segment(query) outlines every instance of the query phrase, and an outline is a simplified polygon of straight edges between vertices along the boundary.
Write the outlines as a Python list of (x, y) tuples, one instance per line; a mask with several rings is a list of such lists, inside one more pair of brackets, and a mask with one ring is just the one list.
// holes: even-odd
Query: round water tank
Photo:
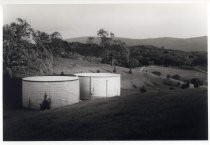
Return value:
[(40, 105), (41, 105), (44, 99), (48, 99), (50, 103), (51, 108), (55, 108), (72, 104), (80, 102), (79, 101), (79, 79), (78, 77), (58, 76), (37, 76), (33, 77), (27, 77), (22, 79), (22, 103), (23, 107), (27, 108), (40, 109)]
[(77, 73), (79, 74), (74, 74), (79, 77), (80, 85), (80, 99), (83, 100), (88, 100), (94, 98), (103, 97), (107, 97), (120, 96), (121, 89), (121, 85), (120, 74), (106, 73)]

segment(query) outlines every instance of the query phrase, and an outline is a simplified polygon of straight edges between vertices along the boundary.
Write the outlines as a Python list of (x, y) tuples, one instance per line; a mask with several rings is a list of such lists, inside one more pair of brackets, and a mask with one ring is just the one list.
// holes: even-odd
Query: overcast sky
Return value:
[(8, 24), (14, 21), (19, 17), (28, 21), (34, 29), (50, 33), (57, 31), (61, 33), (64, 39), (83, 36), (96, 36), (97, 30), (103, 28), (114, 33), (116, 37), (139, 38), (173, 37), (184, 38), (202, 36), (207, 35), (207, 8), (205, 4), (191, 4), (186, 4), (114, 4), (110, 5), (106, 4), (84, 5), (5, 5), (3, 13), (4, 19), (3, 24)]

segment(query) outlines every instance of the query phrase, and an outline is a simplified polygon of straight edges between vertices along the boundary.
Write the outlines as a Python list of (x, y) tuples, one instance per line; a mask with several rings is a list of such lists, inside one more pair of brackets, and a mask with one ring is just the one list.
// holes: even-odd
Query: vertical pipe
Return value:
[(28, 51), (27, 64), (27, 74), (29, 77), (29, 48), (28, 46), (27, 53)]
[(106, 80), (106, 97), (109, 97), (107, 96), (108, 84), (108, 80)]
[(91, 80), (91, 76), (90, 78), (90, 99), (92, 99), (92, 89)]

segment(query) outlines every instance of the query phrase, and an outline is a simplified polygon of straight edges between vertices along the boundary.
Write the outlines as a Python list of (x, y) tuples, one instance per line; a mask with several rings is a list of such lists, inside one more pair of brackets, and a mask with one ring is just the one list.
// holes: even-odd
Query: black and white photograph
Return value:
[(107, 3), (103, 4), (97, 3), (85, 3), (71, 4), (3, 4), (2, 45), (2, 105), (3, 141), (109, 141), (208, 141), (208, 35), (208, 3)]

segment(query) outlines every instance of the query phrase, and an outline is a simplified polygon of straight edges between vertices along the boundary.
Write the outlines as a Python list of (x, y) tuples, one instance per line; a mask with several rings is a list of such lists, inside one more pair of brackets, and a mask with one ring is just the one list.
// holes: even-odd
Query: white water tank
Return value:
[(87, 100), (100, 97), (107, 97), (120, 96), (121, 90), (121, 81), (120, 74), (106, 73), (77, 73), (79, 74), (74, 74), (79, 77), (80, 85), (80, 99), (83, 100)]
[(40, 109), (40, 104), (43, 102), (45, 93), (47, 95), (47, 99), (51, 99), (51, 108), (55, 108), (72, 104), (80, 102), (79, 101), (80, 96), (79, 90), (80, 92), (79, 85), (79, 81), (78, 77), (58, 76), (37, 76), (33, 77), (27, 77), (22, 79), (22, 103), (23, 107), (28, 108), (36, 109)]

